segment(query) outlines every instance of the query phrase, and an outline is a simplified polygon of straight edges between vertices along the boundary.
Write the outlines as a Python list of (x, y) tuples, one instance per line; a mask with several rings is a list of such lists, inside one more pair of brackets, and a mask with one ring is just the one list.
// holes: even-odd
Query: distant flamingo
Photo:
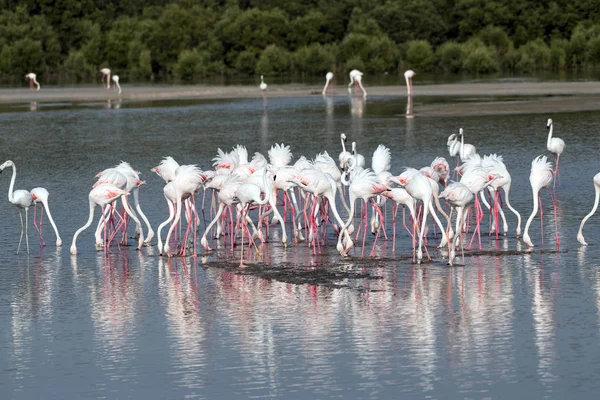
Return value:
[[(25, 232), (27, 249), (27, 253), (29, 254), (28, 232), (28, 210), (33, 201), (31, 193), (26, 190), (14, 190), (14, 186), (16, 178), (16, 166), (12, 160), (8, 160), (0, 166), (0, 173), (7, 167), (12, 167), (13, 171), (8, 194), (9, 201), (19, 209), (21, 224), (21, 233), (17, 253), (19, 253), (21, 242), (22, 242), (23, 232)], [(25, 226), (23, 223), (22, 209), (25, 209)]]
[(362, 79), (363, 73), (358, 70), (354, 69), (355, 70), (350, 71), (349, 75), (350, 77), (350, 82), (348, 86), (348, 91), (351, 95), (352, 91), (351, 88), (352, 84), (354, 84), (361, 89), (363, 93), (363, 97), (367, 97), (367, 93), (364, 88), (362, 84)]
[[(45, 209), (50, 222), (55, 232), (56, 238), (56, 246), (59, 247), (62, 245), (62, 240), (60, 236), (57, 228), (52, 217), (48, 203), (48, 199), (49, 195), (48, 191), (44, 188), (40, 187), (36, 187), (30, 191), (34, 205), (34, 225), (38, 231), (40, 235), (40, 240), (42, 245), (45, 245), (42, 235), (42, 225), (43, 213)], [(39, 229), (36, 225), (36, 206), (38, 203), (42, 203), (42, 212), (40, 218)]]
[[(92, 189), (89, 194), (89, 218), (85, 225), (78, 229), (74, 235), (70, 249), (70, 253), (73, 255), (77, 255), (77, 250), (76, 243), (78, 235), (90, 226), (93, 220), (94, 210), (96, 205), (100, 205), (102, 209), (101, 217), (104, 214), (104, 207), (114, 202), (121, 196), (127, 195), (127, 192), (110, 184), (100, 184)], [(104, 235), (106, 240), (106, 229), (107, 223), (104, 226), (105, 231)], [(105, 240), (104, 248), (106, 253), (107, 249)]]
[(554, 154), (556, 167), (555, 170), (555, 174), (559, 176), (559, 162), (560, 156), (563, 152), (565, 148), (565, 143), (561, 138), (552, 137), (553, 133), (553, 123), (552, 119), (548, 119), (547, 123), (547, 127), (549, 131), (547, 141), (547, 150), (553, 154)]
[(266, 96), (268, 85), (264, 82), (264, 78), (262, 74), (260, 77), (261, 78), (261, 82), (259, 86), (259, 87), (262, 92), (263, 98), (267, 97)]
[(118, 89), (118, 94), (121, 94), (122, 92), (121, 85), (120, 87), (119, 80), (119, 76), (117, 75), (113, 75), (112, 80), (113, 80), (115, 84)]
[(342, 152), (340, 152), (339, 157), (339, 167), (342, 169), (346, 169), (350, 159), (353, 157), (351, 153), (352, 152), (347, 151), (346, 148), (345, 144), (347, 139), (347, 137), (344, 133), (340, 133), (340, 137), (342, 148)]
[(111, 70), (108, 68), (103, 68), (99, 71), (102, 73), (102, 82), (106, 89), (110, 89), (110, 80)]
[[(556, 233), (556, 244), (558, 248), (560, 245), (560, 240), (558, 236), (558, 232), (556, 216), (556, 205), (549, 187), (553, 179), (552, 163), (547, 162), (547, 156), (539, 156), (533, 160), (530, 175), (530, 183), (532, 188), (533, 200), (533, 209), (532, 213), (528, 219), (524, 231), (523, 240), (528, 246), (533, 247), (528, 231), (530, 225), (538, 210), (538, 203), (541, 203), (541, 198), (539, 193), (542, 188), (547, 188), (554, 206)], [(540, 215), (543, 216), (541, 208), (540, 209)], [(543, 230), (542, 232), (542, 245), (543, 243)], [(541, 222), (543, 227), (543, 219)]]
[(404, 74), (405, 79), (407, 88), (407, 94), (408, 96), (412, 96), (413, 95), (412, 86), (412, 78), (417, 74), (412, 70), (406, 70)]
[[(329, 88), (331, 80), (333, 79), (334, 75), (332, 72), (328, 72), (326, 75), (326, 82), (322, 92), (323, 95), (326, 95)], [(332, 86), (334, 85), (332, 84), (330, 85)]]
[(595, 189), (595, 199), (593, 207), (590, 213), (585, 216), (581, 222), (577, 237), (578, 242), (583, 245), (587, 245), (582, 232), (584, 225), (589, 218), (596, 212), (599, 203), (600, 197), (600, 172), (594, 176), (593, 181)]
[(39, 91), (40, 89), (40, 85), (36, 79), (36, 74), (34, 73), (29, 73), (24, 76), (28, 79), (29, 79), (29, 83), (30, 89), (34, 89), (33, 88), (34, 83), (37, 87), (36, 91)]

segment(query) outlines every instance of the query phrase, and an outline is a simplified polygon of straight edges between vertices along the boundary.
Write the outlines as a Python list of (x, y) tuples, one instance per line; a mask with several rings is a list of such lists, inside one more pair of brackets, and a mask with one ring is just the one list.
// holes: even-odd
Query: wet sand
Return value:
[[(463, 83), (415, 86), (415, 93), (413, 99), (413, 115), (422, 116), (455, 116), (501, 114), (563, 112), (587, 110), (600, 110), (600, 82), (508, 82), (490, 83)], [(256, 86), (163, 85), (128, 86), (124, 84), (122, 94), (96, 86), (53, 87), (43, 88), (38, 92), (27, 89), (0, 89), (0, 102), (5, 104), (29, 102), (88, 102), (114, 100), (120, 100), (129, 102), (165, 100), (209, 100), (247, 98), (259, 98), (263, 95)], [(313, 85), (290, 84), (286, 85), (269, 85), (268, 98), (289, 97), (321, 96), (322, 87)], [(378, 86), (370, 87), (366, 84), (370, 99), (377, 96), (406, 97), (406, 86)], [(348, 96), (345, 86), (338, 86), (328, 95), (336, 97)], [(458, 97), (454, 102), (437, 102), (430, 97)]]

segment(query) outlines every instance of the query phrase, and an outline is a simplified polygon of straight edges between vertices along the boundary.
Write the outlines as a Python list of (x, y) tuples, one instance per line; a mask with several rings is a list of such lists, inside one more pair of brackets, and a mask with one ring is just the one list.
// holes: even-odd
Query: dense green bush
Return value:
[(436, 55), (437, 63), (438, 67), (446, 72), (450, 72), (454, 73), (458, 72), (462, 70), (464, 54), (463, 53), (463, 49), (461, 45), (455, 42), (448, 42), (443, 44), (436, 49)]
[(317, 43), (299, 48), (293, 55), (294, 65), (294, 71), (316, 75), (325, 73), (329, 71), (335, 71), (337, 47), (329, 45), (323, 46)]
[(538, 71), (544, 69), (589, 68), (600, 65), (600, 9), (594, 1), (553, 0), (549, 2), (492, 0), (397, 0), (275, 1), (233, 1), (153, 0), (147, 1), (115, 0), (91, 3), (87, 0), (60, 0), (56, 1), (3, 1), (0, 10), (0, 73), (17, 76), (29, 70), (39, 73), (70, 72), (83, 79), (87, 75), (83, 71), (109, 67), (121, 75), (137, 79), (168, 78), (176, 75), (189, 80), (199, 76), (227, 73), (256, 75), (257, 70), (270, 74), (321, 74), (327, 70), (346, 71), (356, 68), (372, 73), (395, 72), (406, 67), (421, 71), (440, 70), (451, 72)]
[(498, 62), (495, 57), (496, 57), (495, 50), (487, 46), (479, 39), (475, 38), (470, 40), (463, 44), (463, 52), (465, 56), (463, 67), (468, 72), (477, 74), (495, 72), (498, 70), (499, 66)]
[(424, 40), (414, 40), (407, 43), (406, 57), (407, 67), (421, 71), (428, 71), (432, 69), (434, 64), (434, 53), (431, 44)]
[(266, 75), (282, 75), (289, 72), (290, 66), (290, 55), (288, 51), (275, 45), (269, 45), (263, 51), (256, 65), (256, 70), (259, 74)]

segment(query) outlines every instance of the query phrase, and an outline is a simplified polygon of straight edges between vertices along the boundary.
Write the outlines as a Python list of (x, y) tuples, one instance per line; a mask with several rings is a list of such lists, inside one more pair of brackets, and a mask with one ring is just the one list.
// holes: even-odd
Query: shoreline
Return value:
[[(258, 87), (237, 85), (231, 86), (203, 85), (153, 85), (131, 86), (124, 84), (121, 96), (111, 89), (106, 90), (99, 86), (49, 87), (38, 92), (27, 89), (0, 89), (0, 102), (4, 104), (37, 101), (52, 102), (65, 101), (84, 102), (88, 101), (125, 100), (139, 101), (197, 99), (211, 100), (243, 98), (261, 98), (262, 94)], [(581, 95), (600, 95), (600, 82), (516, 82), (494, 83), (461, 83), (414, 86), (414, 99), (424, 96), (554, 96)], [(314, 85), (288, 84), (269, 86), (268, 97), (298, 97), (321, 96), (322, 87)], [(406, 89), (404, 85), (370, 87), (365, 85), (369, 97), (380, 96), (406, 97)], [(348, 95), (345, 86), (337, 86), (329, 95), (335, 97)]]

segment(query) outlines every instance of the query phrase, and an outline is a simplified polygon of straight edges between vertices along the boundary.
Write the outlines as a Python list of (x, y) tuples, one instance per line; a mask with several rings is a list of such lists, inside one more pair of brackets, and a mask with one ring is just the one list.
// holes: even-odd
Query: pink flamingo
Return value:
[(36, 87), (36, 91), (39, 91), (41, 87), (40, 86), (40, 85), (36, 79), (36, 74), (34, 73), (29, 73), (24, 76), (28, 79), (29, 79), (29, 83), (30, 89), (33, 89), (33, 85), (35, 84), (37, 88)]
[(102, 73), (102, 82), (106, 89), (110, 89), (110, 80), (111, 70), (108, 68), (103, 68), (99, 71)]
[(362, 79), (363, 73), (360, 71), (355, 69), (349, 72), (350, 79), (350, 82), (348, 86), (348, 91), (350, 95), (352, 93), (351, 88), (352, 84), (354, 84), (361, 89), (363, 93), (363, 97), (367, 97), (367, 93), (362, 84)]
[(590, 213), (585, 216), (581, 222), (579, 230), (577, 235), (577, 239), (580, 244), (588, 246), (582, 233), (584, 225), (589, 218), (596, 212), (600, 198), (600, 172), (594, 176), (593, 180), (595, 191), (595, 199), (593, 207)]
[[(18, 254), (20, 250), (20, 246), (22, 242), (23, 233), (25, 233), (26, 239), (27, 252), (29, 255), (28, 230), (28, 210), (33, 201), (31, 193), (26, 190), (14, 190), (14, 186), (16, 178), (16, 166), (12, 160), (8, 160), (0, 166), (0, 173), (7, 167), (12, 167), (13, 171), (9, 188), (8, 195), (9, 202), (16, 206), (19, 210), (21, 223), (21, 233), (17, 253)], [(25, 210), (25, 225), (23, 222), (22, 210)]]
[[(94, 210), (97, 205), (101, 205), (102, 211), (101, 216), (104, 216), (104, 207), (112, 203), (122, 196), (126, 196), (127, 192), (111, 184), (100, 184), (92, 189), (89, 194), (89, 211), (90, 211), (88, 220), (85, 225), (78, 229), (74, 235), (70, 249), (70, 252), (73, 256), (77, 254), (76, 242), (79, 235), (82, 232), (90, 226), (93, 220)], [(105, 242), (104, 250), (106, 255), (107, 249), (107, 243), (105, 239)], [(104, 226), (105, 233), (104, 234), (106, 240), (106, 223)]]
[(407, 88), (407, 94), (408, 96), (412, 96), (413, 95), (412, 86), (412, 78), (417, 74), (412, 70), (406, 70), (404, 74), (405, 79)]
[[(549, 187), (552, 182), (553, 178), (552, 164), (547, 161), (547, 156), (538, 156), (533, 160), (530, 175), (530, 183), (532, 188), (533, 200), (533, 209), (532, 213), (528, 219), (524, 231), (523, 240), (528, 246), (532, 247), (534, 246), (530, 238), (528, 231), (530, 225), (538, 210), (538, 203), (541, 203), (540, 190), (543, 188), (547, 188), (554, 206), (556, 234), (556, 243), (557, 249), (560, 245), (560, 240), (558, 236), (558, 231), (556, 215), (556, 204)], [(543, 217), (543, 213), (540, 207), (540, 216)], [(543, 230), (542, 232), (542, 246), (543, 244)], [(543, 219), (541, 222), (543, 227)]]

